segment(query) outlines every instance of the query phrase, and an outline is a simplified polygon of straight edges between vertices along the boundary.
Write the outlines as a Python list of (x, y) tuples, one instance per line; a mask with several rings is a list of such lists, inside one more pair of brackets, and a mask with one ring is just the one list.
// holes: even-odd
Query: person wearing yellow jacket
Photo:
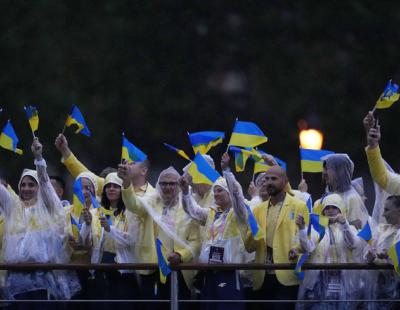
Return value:
[[(285, 171), (280, 167), (276, 165), (267, 170), (262, 187), (269, 193), (269, 199), (253, 209), (253, 213), (262, 232), (262, 238), (254, 238), (248, 226), (242, 233), (247, 251), (255, 253), (255, 263), (286, 263), (293, 262), (296, 257), (296, 250), (299, 246), (295, 237), (298, 231), (295, 221), (296, 217), (300, 214), (304, 215), (307, 223), (309, 219), (306, 204), (302, 201), (292, 196), (285, 191), (287, 187), (288, 181)], [(265, 299), (280, 300), (285, 299), (296, 300), (299, 282), (292, 270), (279, 270), (266, 272), (263, 270), (254, 271), (253, 284), (253, 289), (256, 290), (255, 299)], [(270, 308), (273, 309), (294, 309), (294, 304), (285, 304), (273, 303)]]
[[(156, 190), (153, 194), (140, 197), (134, 192), (129, 175), (130, 166), (126, 164), (120, 164), (118, 170), (118, 175), (123, 181), (123, 185), (122, 196), (127, 210), (137, 215), (143, 224), (140, 227), (137, 243), (137, 254), (138, 262), (147, 263), (157, 263), (156, 244), (156, 237), (160, 240), (168, 253), (168, 259), (170, 264), (178, 264), (181, 262), (190, 262), (197, 257), (200, 244), (199, 227), (196, 222), (187, 217), (182, 207), (181, 194), (179, 189), (178, 182), (180, 175), (175, 169), (171, 167), (161, 172), (156, 186)], [(182, 271), (178, 277), (183, 278), (179, 283), (180, 287), (179, 290), (181, 297), (189, 298), (194, 272), (192, 271)], [(166, 285), (161, 284), (158, 278), (156, 298), (168, 298), (169, 292), (170, 277), (168, 276)]]

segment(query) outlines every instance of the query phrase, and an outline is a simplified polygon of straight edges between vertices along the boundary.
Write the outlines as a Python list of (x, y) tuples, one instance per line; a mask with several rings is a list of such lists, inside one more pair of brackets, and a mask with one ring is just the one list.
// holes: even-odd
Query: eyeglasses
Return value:
[(177, 186), (178, 184), (178, 182), (159, 182), (159, 185), (164, 187), (171, 186), (169, 187)]

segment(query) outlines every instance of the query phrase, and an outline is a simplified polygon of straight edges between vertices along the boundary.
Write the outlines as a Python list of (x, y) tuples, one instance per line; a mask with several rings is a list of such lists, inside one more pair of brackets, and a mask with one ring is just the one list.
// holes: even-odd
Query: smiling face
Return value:
[(223, 209), (225, 209), (229, 207), (230, 205), (230, 197), (228, 192), (222, 187), (217, 185), (217, 186), (214, 187), (213, 191), (214, 195), (215, 203)]
[(121, 196), (121, 186), (118, 185), (113, 183), (108, 183), (105, 187), (105, 191), (107, 199), (111, 202), (109, 203), (118, 202)]
[(23, 201), (27, 201), (37, 197), (38, 189), (38, 184), (35, 179), (30, 176), (24, 176), (21, 181), (20, 184), (20, 194), (21, 198)]

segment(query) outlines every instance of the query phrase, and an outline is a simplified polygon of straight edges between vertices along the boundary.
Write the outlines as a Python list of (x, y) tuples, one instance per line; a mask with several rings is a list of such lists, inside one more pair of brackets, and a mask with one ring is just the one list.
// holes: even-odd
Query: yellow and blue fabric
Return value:
[(175, 152), (179, 155), (185, 159), (189, 161), (191, 161), (189, 157), (184, 151), (173, 146), (169, 144), (165, 143), (163, 144), (169, 149)]
[(77, 240), (79, 237), (80, 232), (82, 225), (82, 224), (78, 223), (80, 222), (76, 220), (72, 214), (70, 214), (70, 218), (72, 230), (73, 235)]
[(320, 150), (306, 149), (300, 148), (301, 170), (303, 172), (305, 172), (318, 173), (323, 171), (323, 165), (322, 160), (321, 158), (325, 156), (330, 154), (334, 154), (334, 152), (325, 150)]
[(82, 180), (83, 179), (79, 178), (75, 180), (73, 187), (73, 206), (72, 215), (75, 219), (79, 219), (80, 216), (82, 211), (85, 206), (85, 201), (84, 196), (82, 190)]
[(24, 105), (24, 109), (26, 113), (28, 119), (32, 132), (34, 132), (38, 130), (39, 122), (38, 110), (37, 109), (35, 106), (29, 106), (25, 107)]
[(319, 234), (319, 240), (320, 242), (323, 238), (325, 234), (325, 228), (328, 227), (329, 223), (329, 218), (325, 216), (311, 213), (313, 214), (310, 214), (310, 222), (312, 226)]
[[(269, 155), (273, 157), (276, 162), (277, 162), (280, 167), (286, 171), (287, 171), (287, 166), (286, 162), (285, 162), (277, 157), (267, 153), (259, 149), (256, 149), (258, 150), (254, 150), (258, 153), (258, 157), (253, 157), (251, 158), (256, 161), (257, 161), (259, 156), (260, 157), (262, 157), (262, 155)], [(263, 161), (262, 158), (261, 161)]]
[(213, 185), (216, 180), (222, 176), (216, 171), (216, 170), (212, 168), (200, 153), (197, 153), (195, 157), (189, 167), (187, 171), (192, 177), (192, 182), (195, 184), (206, 184)]
[(393, 83), (393, 85), (391, 80), (390, 79), (384, 91), (379, 98), (376, 103), (375, 109), (385, 109), (390, 107), (394, 104), (393, 103), (399, 100), (399, 87), (398, 85)]
[[(312, 199), (310, 194), (310, 197), (307, 199), (306, 204), (307, 209), (309, 214), (312, 214), (312, 209), (313, 205), (312, 204)], [(311, 236), (311, 220), (308, 225), (307, 234), (310, 239)]]
[(308, 259), (309, 255), (310, 254), (304, 253), (303, 253), (299, 255), (294, 271), (295, 274), (297, 278), (301, 281), (305, 280), (304, 279), (304, 273), (301, 269), (302, 266), (307, 259)]
[(371, 228), (368, 221), (367, 221), (363, 228), (358, 232), (357, 236), (363, 239), (369, 244), (371, 244), (372, 238), (372, 233)]
[(159, 238), (156, 238), (156, 249), (158, 262), (160, 275), (160, 282), (164, 284), (166, 283), (167, 277), (171, 270), (167, 262), (167, 255), (166, 250), (161, 241)]
[(22, 150), (17, 148), (17, 145), (19, 141), (18, 137), (17, 137), (13, 127), (10, 120), (9, 119), (7, 123), (4, 127), (0, 136), (0, 146), (6, 149), (14, 152), (20, 155), (24, 154)]
[(65, 126), (69, 127), (74, 124), (79, 128), (75, 131), (76, 134), (81, 133), (89, 137), (91, 136), (90, 130), (89, 129), (82, 114), (78, 108), (78, 107), (74, 105), (70, 113), (67, 117), (66, 121)]
[(147, 159), (147, 155), (134, 145), (123, 135), (122, 140), (122, 149), (121, 160), (125, 160), (129, 163), (136, 162), (142, 162), (146, 160)]
[(94, 208), (96, 209), (100, 207), (100, 206), (94, 195), (91, 193), (90, 192), (91, 201), (93, 208)]
[(241, 172), (245, 170), (246, 163), (251, 153), (249, 150), (251, 149), (249, 148), (243, 149), (238, 147), (232, 146), (230, 146), (229, 150), (233, 152), (234, 152), (235, 160), (235, 171), (237, 172)]
[(189, 139), (192, 145), (194, 153), (198, 153), (205, 154), (213, 147), (221, 143), (225, 137), (225, 136), (224, 132), (214, 131), (202, 131), (200, 132), (192, 133), (191, 135), (189, 132)]
[(251, 209), (246, 203), (245, 205), (247, 212), (247, 218), (248, 224), (250, 228), (254, 240), (259, 240), (263, 238), (263, 236), (262, 231), (258, 225), (253, 213), (251, 210)]
[(229, 144), (230, 145), (245, 147), (254, 147), (268, 141), (268, 139), (265, 135), (257, 125), (251, 122), (247, 122), (236, 120), (236, 122), (230, 139)]

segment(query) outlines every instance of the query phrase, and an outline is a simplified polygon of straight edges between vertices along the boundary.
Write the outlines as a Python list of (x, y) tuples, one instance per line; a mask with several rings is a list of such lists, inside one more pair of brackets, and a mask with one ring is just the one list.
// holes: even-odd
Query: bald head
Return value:
[(278, 165), (273, 165), (266, 173), (266, 175), (272, 175), (277, 176), (284, 179), (286, 182), (287, 180), (287, 176), (286, 172), (283, 168)]
[(268, 193), (270, 197), (276, 196), (282, 193), (283, 192), (288, 181), (286, 173), (281, 167), (276, 165), (277, 166), (272, 166), (266, 173), (265, 178), (265, 182), (264, 184)]

